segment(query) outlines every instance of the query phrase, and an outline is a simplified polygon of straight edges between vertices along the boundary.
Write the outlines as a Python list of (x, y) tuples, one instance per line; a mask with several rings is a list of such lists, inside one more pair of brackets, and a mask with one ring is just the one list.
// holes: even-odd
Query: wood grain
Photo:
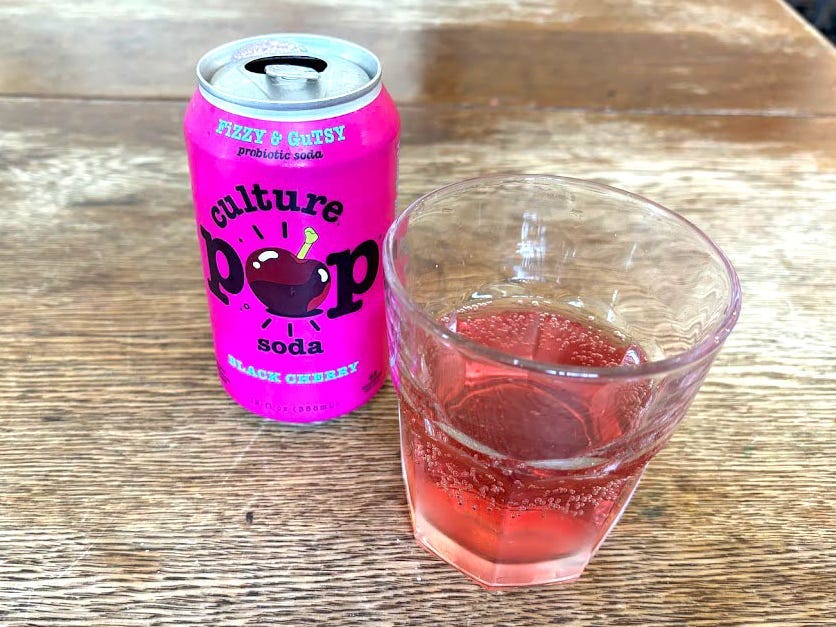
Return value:
[(769, 116), (651, 115), (502, 107), (404, 105), (399, 206), (443, 183), (487, 172), (523, 170), (593, 178), (644, 194), (685, 214), (714, 237), (736, 263), (744, 288), (744, 313), (682, 427), (650, 467), (628, 511), (580, 581), (565, 587), (490, 595), (423, 551), (412, 541), (399, 466), (396, 401), (389, 385), (368, 406), (336, 422), (301, 429), (261, 420), (236, 407), (216, 383), (180, 128), (182, 102), (88, 102), (16, 98), (0, 100), (0, 199), (0, 362), (0, 611), (3, 624), (181, 625), (186, 624), (494, 625), (527, 624), (832, 624), (836, 619), (836, 538), (832, 459), (836, 457), (833, 293), (836, 191), (836, 119)]
[(266, 0), (147, 3), (136, 1), (93, 0), (85, 3), (8, 0), (0, 5), (0, 22), (8, 35), (0, 53), (0, 94), (56, 97), (185, 99), (194, 89), (194, 63), (203, 53), (222, 42), (264, 32), (315, 31), (343, 37), (371, 47), (383, 60), (386, 82), (398, 103), (435, 103), (551, 106), (592, 109), (732, 113), (761, 112), (793, 115), (836, 114), (836, 51), (778, 0), (733, 0), (729, 1), (549, 0), (452, 2), (448, 0), (362, 0), (351, 2), (284, 0), (280, 7)]

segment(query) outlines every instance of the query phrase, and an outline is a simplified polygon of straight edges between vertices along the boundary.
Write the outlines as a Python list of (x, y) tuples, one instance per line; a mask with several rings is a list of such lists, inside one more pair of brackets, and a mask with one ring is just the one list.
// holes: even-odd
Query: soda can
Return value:
[(309, 34), (272, 34), (230, 42), (207, 53), (197, 64), (198, 87), (186, 110), (184, 127), (197, 227), (219, 378), (229, 395), (248, 411), (285, 422), (321, 422), (350, 412), (370, 399), (384, 382), (388, 371), (380, 245), (395, 211), (399, 126), (398, 110), (381, 82), (381, 63), (370, 51), (347, 41)]

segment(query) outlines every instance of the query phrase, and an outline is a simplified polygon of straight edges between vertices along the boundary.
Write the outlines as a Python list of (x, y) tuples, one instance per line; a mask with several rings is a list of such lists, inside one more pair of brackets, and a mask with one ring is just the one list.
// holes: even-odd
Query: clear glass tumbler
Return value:
[(391, 369), (399, 400), (403, 469), (415, 536), (419, 543), (489, 589), (570, 581), (578, 577), (623, 512), (649, 460), (664, 446), (686, 411), (737, 318), (741, 302), (740, 285), (731, 263), (706, 235), (682, 217), (644, 198), (596, 183), (552, 176), (520, 175), (474, 179), (439, 189), (415, 201), (392, 225), (384, 245)]

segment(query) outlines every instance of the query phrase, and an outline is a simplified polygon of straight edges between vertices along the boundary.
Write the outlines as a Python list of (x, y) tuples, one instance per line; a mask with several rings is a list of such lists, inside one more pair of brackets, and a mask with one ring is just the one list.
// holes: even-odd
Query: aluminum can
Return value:
[(351, 411), (368, 401), (384, 382), (388, 371), (380, 245), (395, 211), (399, 125), (397, 109), (381, 82), (381, 63), (370, 51), (344, 40), (309, 34), (270, 34), (227, 43), (207, 53), (197, 64), (198, 87), (186, 110), (184, 128), (197, 227), (219, 378), (229, 395), (248, 411), (287, 423), (329, 420)]

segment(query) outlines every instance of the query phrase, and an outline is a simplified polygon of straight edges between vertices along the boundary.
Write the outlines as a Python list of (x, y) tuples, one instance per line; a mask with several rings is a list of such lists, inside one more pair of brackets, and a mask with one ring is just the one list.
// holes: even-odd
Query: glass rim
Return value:
[[(424, 194), (412, 202), (394, 221), (386, 233), (383, 248), (384, 277), (386, 286), (398, 301), (429, 331), (468, 355), (511, 366), (566, 379), (624, 379), (643, 378), (673, 372), (697, 363), (717, 353), (735, 325), (739, 316), (742, 298), (741, 286), (735, 269), (725, 254), (700, 228), (678, 213), (640, 195), (601, 183), (571, 177), (541, 174), (510, 173), (475, 177), (446, 185)], [(444, 196), (456, 191), (473, 187), (480, 183), (497, 183), (505, 181), (526, 179), (542, 181), (568, 188), (583, 189), (631, 200), (651, 209), (666, 218), (679, 223), (694, 234), (720, 259), (729, 279), (730, 289), (724, 316), (715, 333), (686, 350), (659, 360), (649, 361), (642, 364), (604, 367), (569, 366), (519, 357), (471, 340), (439, 323), (412, 299), (397, 274), (394, 262), (394, 244), (395, 234), (427, 200)]]

